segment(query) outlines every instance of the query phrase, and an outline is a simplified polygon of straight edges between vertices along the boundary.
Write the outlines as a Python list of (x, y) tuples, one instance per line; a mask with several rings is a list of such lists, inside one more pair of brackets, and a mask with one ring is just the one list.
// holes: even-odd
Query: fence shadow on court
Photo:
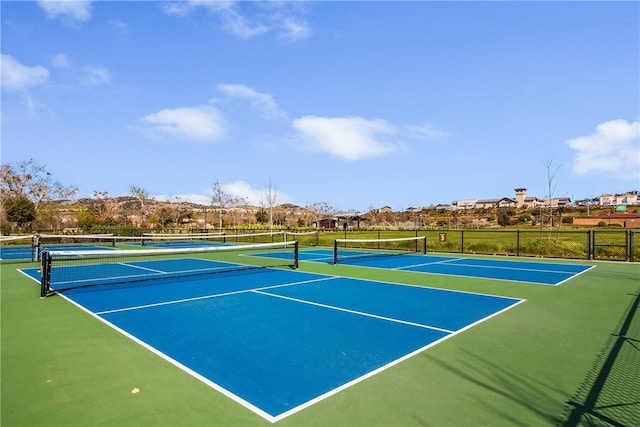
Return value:
[(640, 302), (640, 289), (639, 289), (618, 327), (598, 356), (583, 383), (571, 400), (567, 402), (567, 416), (562, 427), (574, 427), (583, 425), (624, 426), (640, 425), (640, 313), (638, 309)]
[[(510, 370), (504, 366), (498, 365), (478, 355), (465, 350), (460, 350), (470, 361), (466, 362), (466, 366), (455, 366), (441, 359), (435, 358), (427, 352), (422, 355), (432, 362), (469, 382), (481, 387), (491, 396), (497, 396), (509, 400), (536, 417), (546, 424), (553, 425), (558, 425), (562, 423), (562, 419), (555, 414), (561, 414), (563, 405), (555, 399), (549, 396), (562, 392), (535, 378), (528, 377), (519, 372)], [(481, 403), (487, 411), (491, 411), (510, 424), (515, 425), (523, 425), (527, 423), (515, 412), (507, 412), (492, 403), (493, 398), (486, 398)]]

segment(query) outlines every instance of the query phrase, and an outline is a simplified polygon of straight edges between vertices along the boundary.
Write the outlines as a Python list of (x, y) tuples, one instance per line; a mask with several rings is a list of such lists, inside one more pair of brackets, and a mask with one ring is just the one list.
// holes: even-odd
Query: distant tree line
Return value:
[[(272, 229), (318, 227), (322, 219), (336, 215), (335, 209), (327, 202), (316, 202), (304, 207), (288, 204), (279, 204), (279, 194), (270, 181), (258, 207), (249, 207), (247, 199), (229, 194), (216, 179), (212, 185), (210, 203), (206, 206), (192, 204), (177, 197), (170, 197), (163, 201), (156, 200), (143, 188), (131, 184), (128, 195), (115, 197), (104, 191), (93, 191), (93, 197), (72, 202), (78, 191), (75, 187), (65, 186), (54, 180), (46, 168), (31, 159), (14, 165), (3, 165), (0, 169), (0, 222), (2, 234), (71, 228), (84, 232), (131, 235), (150, 230), (175, 230), (189, 228), (224, 229), (242, 227), (259, 227)], [(570, 223), (571, 214), (582, 211), (583, 207), (520, 209), (513, 208), (479, 209), (461, 211), (441, 209), (432, 206), (427, 208), (401, 212), (371, 208), (365, 215), (353, 210), (341, 213), (342, 221), (358, 218), (357, 228), (401, 228), (408, 229), (507, 227), (538, 226), (551, 230)], [(555, 176), (550, 164), (546, 164), (549, 186), (547, 198), (552, 196)], [(595, 214), (593, 206), (590, 214)]]

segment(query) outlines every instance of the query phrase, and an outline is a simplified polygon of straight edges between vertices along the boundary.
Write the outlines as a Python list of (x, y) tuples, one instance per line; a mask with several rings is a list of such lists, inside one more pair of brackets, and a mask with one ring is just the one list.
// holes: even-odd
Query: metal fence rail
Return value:
[[(640, 260), (640, 248), (637, 237), (638, 230), (623, 229), (616, 230), (506, 230), (465, 229), (461, 230), (354, 230), (343, 233), (351, 238), (378, 238), (412, 236), (427, 236), (428, 251), (440, 252), (535, 257), (622, 261), (635, 262)], [(341, 233), (320, 231), (319, 245), (325, 245), (332, 236), (341, 235)]]
[(554, 231), (510, 230), (453, 230), (449, 231), (428, 232), (429, 250), (439, 252), (453, 252), (479, 254), (506, 255), (596, 260), (628, 261), (633, 262), (640, 260), (640, 248), (637, 242), (637, 230), (580, 230)]

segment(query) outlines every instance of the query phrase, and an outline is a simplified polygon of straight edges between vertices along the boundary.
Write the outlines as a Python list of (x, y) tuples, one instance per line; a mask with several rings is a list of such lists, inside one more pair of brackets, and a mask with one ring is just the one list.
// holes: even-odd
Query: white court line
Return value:
[(115, 263), (115, 264), (142, 270), (149, 271), (160, 274), (168, 274), (169, 272), (161, 270), (149, 268), (147, 267), (136, 265), (124, 262), (119, 262), (121, 263)]
[[(60, 295), (61, 297), (140, 345), (205, 384), (271, 423), (275, 423), (303, 410), (354, 385), (406, 360), (472, 327), (516, 306), (526, 300), (521, 300), (501, 310), (449, 334), (444, 336), (421, 347), (380, 367), (324, 393), (289, 410), (274, 416), (267, 413), (247, 400), (229, 390), (174, 359), (148, 343), (114, 324), (83, 306), (83, 305), (64, 295)], [(339, 276), (328, 276), (322, 278), (265, 287), (260, 289), (264, 290), (304, 283), (335, 279)], [(242, 291), (245, 292), (262, 291), (259, 289)], [(455, 293), (458, 291), (449, 291)]]
[(316, 306), (333, 310), (345, 312), (362, 316), (374, 318), (418, 327), (453, 334), (455, 331), (445, 329), (427, 325), (386, 317), (364, 312), (362, 312), (324, 304), (311, 301), (265, 292), (261, 290), (254, 290), (252, 292), (264, 295), (288, 300), (292, 301)]
[(97, 312), (94, 314), (99, 315), (143, 309), (167, 305), (177, 304), (194, 301), (215, 298), (257, 291), (297, 285), (321, 281), (333, 280), (339, 276), (331, 276), (321, 278), (295, 282), (275, 285), (252, 289), (245, 289), (236, 291), (232, 291), (224, 293), (206, 295), (162, 302), (114, 309)]
[[(457, 263), (453, 265), (456, 267), (463, 267), (484, 269), (507, 270), (529, 272), (555, 273), (564, 274), (575, 274), (577, 273), (558, 270), (552, 270), (536, 268), (523, 268), (503, 266), (486, 265), (478, 264), (480, 265), (472, 264)], [(431, 265), (429, 264), (417, 264), (415, 265), (398, 267), (394, 269), (399, 270), (424, 265)], [(434, 264), (439, 264), (437, 263), (431, 263)]]
[(450, 258), (452, 259), (440, 260), (442, 261), (428, 262), (423, 263), (408, 265), (410, 266), (403, 266), (390, 269), (392, 270), (401, 270), (406, 268), (410, 268), (423, 266), (432, 265), (445, 264), (457, 261), (464, 260), (464, 258)]

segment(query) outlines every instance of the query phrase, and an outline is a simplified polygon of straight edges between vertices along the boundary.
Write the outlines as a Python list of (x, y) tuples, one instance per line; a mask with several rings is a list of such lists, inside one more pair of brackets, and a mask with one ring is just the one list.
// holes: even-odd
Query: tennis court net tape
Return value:
[(333, 261), (335, 265), (341, 260), (366, 257), (391, 255), (410, 252), (420, 253), (426, 253), (426, 249), (427, 245), (426, 236), (415, 236), (413, 237), (378, 239), (335, 239), (333, 247)]
[[(41, 258), (41, 297), (45, 297), (52, 293), (90, 286), (111, 285), (210, 274), (267, 267), (285, 267), (298, 268), (299, 260), (298, 241), (261, 243), (226, 246), (215, 246), (184, 248), (125, 250), (84, 250), (80, 251), (62, 250), (55, 251), (43, 250)], [(248, 257), (239, 262), (238, 255), (258, 255), (250, 262)]]

